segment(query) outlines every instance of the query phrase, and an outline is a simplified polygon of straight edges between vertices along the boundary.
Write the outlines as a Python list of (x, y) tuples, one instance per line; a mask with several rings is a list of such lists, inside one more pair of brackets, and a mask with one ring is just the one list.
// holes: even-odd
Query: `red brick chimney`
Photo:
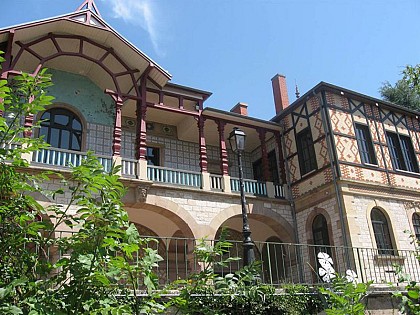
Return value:
[(248, 112), (247, 109), (248, 105), (245, 103), (239, 102), (229, 111), (235, 113), (245, 116), (248, 116)]
[(272, 83), (273, 93), (276, 112), (276, 114), (280, 113), (282, 111), (286, 108), (287, 108), (289, 104), (289, 100), (288, 95), (286, 83), (286, 79), (285, 75), (277, 74), (271, 79)]

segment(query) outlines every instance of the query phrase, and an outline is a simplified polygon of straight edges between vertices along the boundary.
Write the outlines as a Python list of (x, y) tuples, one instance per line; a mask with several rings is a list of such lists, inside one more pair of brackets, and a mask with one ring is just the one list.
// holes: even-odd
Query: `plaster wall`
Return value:
[(82, 114), (84, 119), (89, 123), (99, 124), (103, 125), (112, 126), (114, 125), (115, 109), (114, 103), (110, 96), (107, 95), (89, 79), (83, 76), (53, 69), (48, 70), (52, 75), (53, 86), (48, 88), (48, 93), (56, 98), (53, 102), (68, 104), (74, 107)]

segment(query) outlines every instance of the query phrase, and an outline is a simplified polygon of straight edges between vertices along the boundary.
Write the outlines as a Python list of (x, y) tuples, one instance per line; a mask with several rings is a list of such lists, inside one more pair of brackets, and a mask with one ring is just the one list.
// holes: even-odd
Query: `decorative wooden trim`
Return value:
[(218, 119), (217, 123), (219, 135), (220, 151), (220, 164), (221, 174), (224, 175), (229, 175), (228, 156), (227, 154), (226, 145), (224, 133), (226, 122), (219, 120)]
[(270, 180), (269, 164), (268, 157), (268, 153), (267, 151), (265, 137), (266, 139), (266, 130), (262, 129), (258, 129), (259, 138), (261, 145), (260, 144), (261, 150), (261, 155), (263, 179), (266, 182)]
[(206, 172), (208, 171), (207, 164), (208, 166), (207, 157), (206, 143), (204, 135), (204, 124), (205, 120), (203, 116), (199, 116), (197, 120), (199, 135), (199, 143), (200, 163), (199, 161), (201, 172)]

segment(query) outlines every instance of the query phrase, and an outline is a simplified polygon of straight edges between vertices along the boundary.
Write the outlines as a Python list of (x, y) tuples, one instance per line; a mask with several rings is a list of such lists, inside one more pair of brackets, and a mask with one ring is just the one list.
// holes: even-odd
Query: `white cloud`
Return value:
[(119, 18), (123, 19), (127, 23), (137, 25), (141, 27), (148, 33), (152, 43), (155, 50), (158, 54), (162, 55), (164, 53), (160, 50), (159, 43), (159, 35), (157, 31), (153, 3), (149, 0), (109, 0), (114, 14), (115, 18)]

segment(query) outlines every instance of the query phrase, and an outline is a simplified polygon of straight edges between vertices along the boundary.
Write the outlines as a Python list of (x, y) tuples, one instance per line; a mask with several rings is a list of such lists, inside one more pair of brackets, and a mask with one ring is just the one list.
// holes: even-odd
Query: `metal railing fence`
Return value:
[[(261, 261), (262, 268), (260, 278), (263, 283), (276, 286), (284, 284), (318, 284), (324, 282), (318, 274), (318, 270), (321, 266), (316, 259), (318, 252), (328, 253), (332, 259), (335, 272), (344, 275), (348, 269), (355, 271), (358, 276), (358, 281), (364, 282), (371, 281), (376, 284), (398, 283), (397, 269), (401, 268), (402, 273), (410, 275), (412, 281), (420, 281), (420, 264), (417, 258), (418, 252), (407, 250), (393, 250), (386, 254), (380, 253), (377, 249), (365, 248), (330, 246), (321, 246), (302, 244), (267, 242), (255, 242), (254, 250), (256, 259)], [(162, 286), (178, 279), (186, 279), (203, 268), (203, 264), (199, 262), (194, 251), (199, 241), (195, 239), (170, 237), (151, 237), (152, 241), (148, 242), (147, 246), (156, 250), (163, 259), (155, 270)], [(243, 261), (238, 260), (228, 263), (225, 267), (215, 266), (214, 271), (221, 276), (240, 270)], [(243, 253), (242, 241), (230, 241), (232, 245), (221, 259), (225, 259), (229, 257), (242, 257)], [(65, 254), (55, 250), (49, 250), (49, 260), (56, 261)], [(71, 236), (73, 232), (57, 232), (55, 237), (66, 237)], [(134, 264), (145, 254), (141, 249), (134, 257)], [(214, 245), (217, 241), (207, 240), (208, 245)]]

